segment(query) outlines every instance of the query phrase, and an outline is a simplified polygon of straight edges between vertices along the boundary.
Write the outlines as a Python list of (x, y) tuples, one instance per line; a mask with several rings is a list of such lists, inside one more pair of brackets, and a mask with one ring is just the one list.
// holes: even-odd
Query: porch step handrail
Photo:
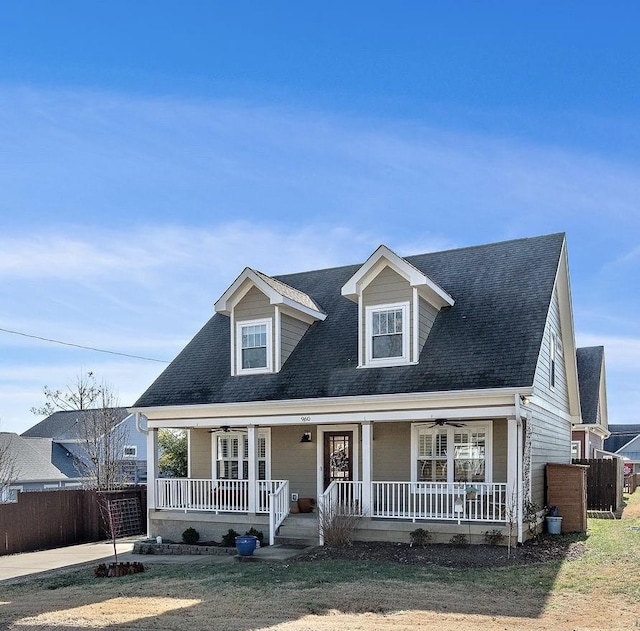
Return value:
[(269, 509), (269, 533), (270, 545), (274, 545), (277, 530), (289, 513), (290, 506), (289, 497), (289, 484), (288, 479), (280, 482), (273, 492), (269, 493), (268, 499)]

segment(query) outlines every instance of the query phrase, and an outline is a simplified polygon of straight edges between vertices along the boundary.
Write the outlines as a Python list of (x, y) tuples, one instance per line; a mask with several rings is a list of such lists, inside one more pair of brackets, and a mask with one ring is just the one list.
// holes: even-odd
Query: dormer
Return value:
[(454, 306), (454, 299), (436, 283), (410, 263), (382, 244), (346, 283), (341, 290), (343, 296), (358, 304), (358, 367), (391, 366), (416, 363), (438, 312), (444, 307)]
[(306, 294), (274, 278), (247, 267), (214, 305), (216, 312), (230, 317), (231, 375), (245, 375), (278, 372), (306, 331), (313, 322), (325, 320), (326, 316), (313, 299)]

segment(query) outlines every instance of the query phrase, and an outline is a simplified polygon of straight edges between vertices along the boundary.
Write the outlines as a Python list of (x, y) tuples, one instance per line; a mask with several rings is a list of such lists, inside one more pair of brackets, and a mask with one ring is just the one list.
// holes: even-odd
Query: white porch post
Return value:
[(518, 424), (516, 418), (509, 418), (507, 421), (507, 484), (506, 491), (507, 495), (506, 499), (507, 519), (511, 522), (515, 522), (518, 530), (518, 523), (521, 512), (519, 508), (520, 500), (518, 492), (518, 463), (519, 459), (518, 448)]
[(248, 443), (248, 513), (255, 516), (257, 509), (257, 450), (257, 443), (258, 433), (255, 426), (251, 425), (248, 428), (248, 433), (247, 437)]
[(158, 429), (149, 429), (147, 433), (147, 537), (152, 539), (153, 535), (151, 531), (151, 518), (150, 520), (151, 511), (156, 509), (156, 482), (158, 451)]
[(372, 441), (373, 435), (371, 422), (363, 422), (362, 426), (362, 515), (370, 517), (372, 512), (371, 508), (372, 472)]

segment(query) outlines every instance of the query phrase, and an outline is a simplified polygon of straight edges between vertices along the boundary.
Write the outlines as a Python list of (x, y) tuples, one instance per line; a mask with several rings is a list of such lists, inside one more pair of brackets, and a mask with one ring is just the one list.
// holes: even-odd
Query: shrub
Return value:
[(485, 544), (492, 546), (497, 546), (502, 544), (504, 537), (503, 533), (497, 529), (485, 531), (484, 536)]
[(227, 533), (222, 537), (222, 546), (227, 547), (235, 547), (235, 538), (240, 535), (234, 529), (229, 529)]
[(469, 545), (467, 537), (465, 534), (456, 534), (450, 539), (450, 543), (455, 546), (459, 546), (461, 547)]
[(199, 541), (200, 537), (198, 531), (191, 527), (185, 530), (182, 534), (182, 539), (183, 543), (190, 545), (195, 545)]
[(333, 511), (324, 510), (320, 511), (319, 518), (319, 528), (320, 532), (323, 536), (325, 545), (338, 547), (351, 545), (353, 536), (357, 528), (362, 515), (351, 506), (343, 504), (338, 504)]
[(254, 536), (258, 539), (260, 546), (261, 547), (265, 546), (264, 539), (264, 535), (262, 531), (258, 531), (258, 530), (252, 527), (251, 529), (246, 532), (245, 531), (245, 535)]
[(430, 542), (432, 538), (431, 533), (427, 530), (423, 528), (418, 528), (410, 533), (410, 547), (418, 546), (423, 548), (427, 546)]

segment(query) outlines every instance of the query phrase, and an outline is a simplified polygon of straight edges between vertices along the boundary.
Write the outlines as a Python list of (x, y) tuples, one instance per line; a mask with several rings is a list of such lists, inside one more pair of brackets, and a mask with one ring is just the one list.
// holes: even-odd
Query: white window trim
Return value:
[[(265, 480), (271, 480), (271, 428), (257, 428), (258, 437), (265, 437)], [(217, 465), (218, 459), (218, 443), (217, 439), (220, 434), (211, 433), (211, 451), (212, 459), (211, 476), (213, 480), (218, 480), (218, 469)], [(248, 434), (245, 432), (231, 431), (224, 436), (230, 436), (242, 438), (239, 444), (239, 454), (243, 456), (237, 460), (240, 464), (244, 461), (244, 443), (248, 438)], [(239, 465), (238, 470), (239, 479), (244, 479), (244, 474), (243, 467)], [(258, 470), (256, 465), (256, 475)]]
[[(418, 448), (418, 436), (419, 430), (424, 428), (435, 429), (447, 429), (447, 444), (453, 446), (454, 442), (453, 436), (455, 432), (462, 429), (474, 431), (475, 430), (484, 430), (486, 434), (485, 457), (485, 483), (491, 484), (493, 480), (493, 421), (473, 421), (465, 423), (464, 428), (459, 428), (445, 424), (442, 428), (434, 427), (430, 427), (433, 423), (416, 423), (412, 424), (411, 438), (411, 483), (417, 483), (417, 465), (419, 449)], [(447, 483), (454, 483), (453, 453), (447, 453)]]
[[(136, 445), (125, 445), (123, 449), (123, 458), (126, 459), (136, 459), (138, 454)], [(131, 450), (132, 449), (133, 450), (133, 454), (126, 454), (127, 450)]]
[[(410, 363), (410, 342), (411, 332), (410, 320), (409, 301), (405, 302), (365, 306), (365, 365), (375, 367), (404, 365)], [(403, 316), (402, 349), (402, 355), (398, 357), (382, 358), (373, 358), (372, 329), (373, 331), (373, 313), (392, 310), (401, 308)]]
[[(261, 374), (274, 372), (273, 371), (272, 317), (260, 319), (241, 321), (236, 323), (236, 335), (235, 339), (236, 355), (236, 375)], [(242, 332), (242, 328), (248, 326), (256, 326), (259, 325), (266, 325), (266, 367), (244, 369), (242, 366), (242, 345), (241, 340)]]

